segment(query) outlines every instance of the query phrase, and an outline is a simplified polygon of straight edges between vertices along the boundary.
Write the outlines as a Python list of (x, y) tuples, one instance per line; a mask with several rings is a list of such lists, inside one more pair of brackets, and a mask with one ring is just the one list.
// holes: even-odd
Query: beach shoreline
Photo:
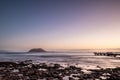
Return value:
[(120, 67), (112, 68), (102, 68), (99, 66), (95, 66), (98, 68), (89, 69), (82, 67), (78, 67), (74, 65), (70, 65), (70, 64), (66, 66), (64, 66), (58, 63), (38, 63), (36, 64), (31, 61), (33, 60), (25, 60), (27, 61), (13, 62), (0, 62), (0, 80), (119, 80), (120, 78)]

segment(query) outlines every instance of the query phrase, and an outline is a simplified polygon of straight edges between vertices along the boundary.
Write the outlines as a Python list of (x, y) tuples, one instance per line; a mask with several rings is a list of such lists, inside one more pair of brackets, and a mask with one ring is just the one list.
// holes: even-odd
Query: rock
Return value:
[(54, 64), (50, 65), (45, 63), (35, 64), (33, 64), (31, 60), (25, 60), (27, 61), (17, 62), (19, 63), (9, 62), (1, 62), (0, 69), (0, 80), (120, 80), (120, 67), (114, 68), (99, 69), (95, 69), (91, 70), (90, 68), (88, 71), (86, 68), (85, 72), (87, 71), (87, 72), (90, 71), (90, 73), (88, 74), (84, 73), (84, 70), (83, 72), (82, 68), (73, 66), (69, 66), (62, 69), (61, 70), (61, 65), (59, 64)]
[(40, 48), (36, 48), (32, 49), (28, 51), (29, 53), (32, 52), (36, 53), (37, 52), (46, 52), (44, 49)]
[(3, 66), (5, 67), (10, 66), (16, 66), (17, 64), (13, 62), (0, 62), (0, 67)]
[(60, 64), (54, 64), (54, 69), (62, 67), (60, 65)]
[(70, 77), (69, 76), (69, 80), (76, 80), (74, 78)]

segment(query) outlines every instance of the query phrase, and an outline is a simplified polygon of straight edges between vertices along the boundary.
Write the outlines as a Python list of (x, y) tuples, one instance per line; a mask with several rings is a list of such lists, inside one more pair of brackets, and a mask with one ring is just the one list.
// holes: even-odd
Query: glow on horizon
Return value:
[[(38, 2), (33, 1), (26, 5), (22, 6), (23, 2), (21, 0), (20, 4), (18, 0), (18, 2), (14, 4), (18, 4), (13, 6), (14, 2), (7, 3), (5, 2), (2, 6), (1, 4), (2, 8), (4, 5), (3, 12), (5, 14), (1, 15), (3, 21), (0, 25), (0, 49), (7, 50), (27, 50), (33, 48), (42, 48), (51, 50), (52, 49), (90, 49), (111, 48), (120, 48), (120, 18), (119, 13), (120, 15), (120, 8), (119, 10), (120, 5), (119, 3), (114, 1), (105, 3), (101, 1), (101, 3), (97, 2), (96, 1), (94, 5), (91, 1), (85, 2), (80, 1), (73, 3), (75, 2), (67, 2), (63, 3), (53, 2), (41, 2), (41, 6)], [(35, 6), (31, 6), (32, 3)], [(8, 5), (10, 7), (5, 7)], [(81, 5), (78, 4), (80, 3)]]

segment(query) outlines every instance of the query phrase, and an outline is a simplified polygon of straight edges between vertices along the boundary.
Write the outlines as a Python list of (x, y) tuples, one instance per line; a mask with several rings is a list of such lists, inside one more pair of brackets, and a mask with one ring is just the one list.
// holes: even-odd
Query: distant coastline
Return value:
[(16, 51), (12, 50), (14, 51), (10, 50), (0, 50), (0, 53), (22, 53), (20, 52), (25, 53), (37, 53), (41, 52), (52, 53), (84, 53), (88, 52), (86, 53), (100, 52), (118, 52), (116, 53), (120, 52), (120, 49), (118, 48), (114, 49), (116, 48), (110, 49), (59, 49), (49, 50), (45, 50), (42, 48), (35, 48), (27, 50), (19, 51), (21, 50)]

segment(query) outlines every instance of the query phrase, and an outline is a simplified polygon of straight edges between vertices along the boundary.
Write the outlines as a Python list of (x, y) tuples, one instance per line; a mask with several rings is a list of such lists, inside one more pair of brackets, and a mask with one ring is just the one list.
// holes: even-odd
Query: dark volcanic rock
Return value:
[(52, 64), (54, 65), (44, 63), (34, 64), (33, 65), (32, 60), (27, 60), (25, 61), (19, 62), (13, 63), (15, 62), (0, 62), (0, 80), (120, 80), (120, 67), (114, 68), (98, 69), (89, 69), (87, 70), (92, 72), (88, 74), (86, 74), (86, 73), (82, 71), (82, 68), (73, 66), (64, 67), (59, 64)]
[(0, 68), (2, 66), (6, 67), (4, 66), (8, 66), (12, 65), (16, 66), (17, 64), (13, 62), (0, 62)]
[(46, 52), (44, 49), (40, 48), (35, 48), (28, 51), (29, 52)]

